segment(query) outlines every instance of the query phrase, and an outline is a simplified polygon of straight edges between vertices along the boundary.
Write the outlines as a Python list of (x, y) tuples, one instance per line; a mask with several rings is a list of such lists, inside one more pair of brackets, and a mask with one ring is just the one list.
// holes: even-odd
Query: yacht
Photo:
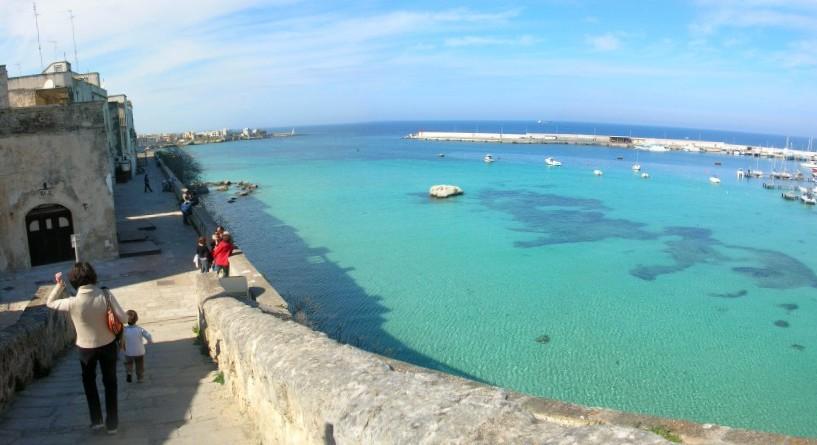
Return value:
[(802, 203), (810, 205), (814, 205), (817, 204), (817, 200), (814, 195), (809, 193), (810, 194), (804, 194), (800, 195), (800, 199)]
[(636, 163), (632, 165), (632, 170), (637, 172), (641, 170), (641, 165), (638, 163)]
[(562, 164), (561, 162), (551, 157), (546, 157), (545, 160), (546, 165), (551, 166), (561, 166)]
[(641, 178), (646, 179), (647, 179), (651, 176), (646, 172), (642, 173), (641, 174)]
[(601, 176), (603, 175), (603, 171), (598, 169), (595, 169), (593, 172), (594, 175), (597, 176)]
[(817, 168), (817, 161), (815, 161), (811, 160), (813, 161), (804, 162), (800, 164), (802, 167), (810, 169), (814, 169)]
[(483, 157), (483, 161), (486, 163), (491, 163), (495, 162), (495, 158), (489, 153)]
[(721, 180), (716, 176), (712, 176), (709, 178), (709, 182), (713, 184), (720, 184), (721, 182)]

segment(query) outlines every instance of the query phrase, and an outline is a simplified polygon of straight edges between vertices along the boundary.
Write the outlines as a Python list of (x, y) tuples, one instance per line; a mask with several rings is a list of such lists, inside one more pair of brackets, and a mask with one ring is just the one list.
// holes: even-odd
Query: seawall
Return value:
[[(202, 274), (197, 279), (199, 334), (210, 356), (216, 361), (237, 404), (256, 422), (264, 443), (306, 444), (365, 443), (542, 443), (565, 444), (657, 444), (669, 442), (648, 430), (675, 435), (688, 444), (817, 444), (817, 441), (623, 412), (528, 396), (398, 361), (342, 344), (291, 320), (285, 302), (244, 255), (231, 256), (231, 271), (248, 277), (251, 286), (263, 289), (262, 293), (251, 292), (254, 298), (240, 299), (227, 296), (214, 274)], [(192, 222), (202, 234), (211, 233), (215, 223), (204, 206), (196, 206)], [(174, 179), (173, 173), (163, 167), (164, 173)]]
[(802, 160), (810, 160), (817, 159), (817, 154), (813, 152), (780, 148), (743, 145), (712, 141), (601, 135), (568, 134), (564, 133), (530, 133), (520, 134), (419, 131), (406, 136), (406, 139), (438, 141), (495, 143), (522, 144), (555, 144), (601, 146), (642, 149), (648, 150), (652, 147), (661, 147), (665, 150), (721, 153), (765, 157), (788, 158)]

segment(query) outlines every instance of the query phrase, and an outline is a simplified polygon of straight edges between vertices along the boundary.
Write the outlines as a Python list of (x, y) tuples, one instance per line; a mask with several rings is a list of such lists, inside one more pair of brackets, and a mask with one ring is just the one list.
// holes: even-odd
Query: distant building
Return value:
[[(87, 81), (59, 75), (67, 72), (45, 73), (45, 80), (54, 81), (55, 89), (21, 88), (21, 84), (32, 80), (8, 79), (5, 66), (0, 65), (0, 185), (0, 271), (25, 269), (32, 266), (74, 259), (74, 251), (71, 244), (71, 234), (78, 235), (77, 246), (81, 260), (93, 261), (114, 258), (118, 255), (109, 136), (110, 123), (107, 117), (107, 101), (75, 99), (79, 96), (98, 93)], [(14, 106), (14, 101), (32, 100), (24, 106)], [(17, 87), (13, 95), (8, 91), (11, 83)], [(27, 97), (23, 89), (31, 91)]]
[(118, 177), (126, 180), (131, 179), (135, 174), (137, 165), (137, 135), (134, 127), (133, 116), (133, 108), (132, 104), (125, 94), (116, 95), (108, 96), (108, 112), (110, 116), (112, 130), (115, 134), (113, 155)]
[(58, 61), (51, 64), (39, 74), (8, 78), (8, 87), (9, 107), (14, 108), (21, 108), (45, 105), (81, 103), (90, 102), (104, 102), (103, 113), (108, 130), (107, 137), (107, 144), (110, 155), (110, 171), (120, 180), (130, 180), (136, 171), (136, 134), (133, 122), (132, 105), (125, 95), (117, 95), (109, 96), (106, 90), (101, 86), (99, 73), (76, 73), (72, 71), (70, 62)]

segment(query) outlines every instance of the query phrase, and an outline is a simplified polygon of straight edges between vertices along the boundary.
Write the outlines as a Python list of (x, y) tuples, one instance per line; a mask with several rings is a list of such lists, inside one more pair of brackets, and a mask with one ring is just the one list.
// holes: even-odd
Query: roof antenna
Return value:
[(75, 34), (74, 20), (75, 16), (73, 16), (72, 10), (68, 10), (69, 16), (71, 22), (72, 34), (74, 54), (75, 61), (74, 62), (74, 71), (79, 73), (78, 63), (77, 48)]
[(36, 3), (33, 2), (33, 8), (35, 21), (35, 25), (37, 33), (38, 47), (39, 54), (41, 65), (41, 69), (44, 69), (42, 53), (42, 50), (40, 40), (40, 35), (38, 21), (38, 16), (39, 14), (37, 12)]

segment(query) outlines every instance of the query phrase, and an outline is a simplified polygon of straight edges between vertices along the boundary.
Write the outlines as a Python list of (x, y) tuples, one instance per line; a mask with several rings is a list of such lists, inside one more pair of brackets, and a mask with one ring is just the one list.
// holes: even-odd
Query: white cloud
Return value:
[(586, 36), (585, 40), (587, 44), (591, 46), (594, 50), (603, 52), (614, 51), (621, 47), (621, 41), (616, 35), (609, 33), (595, 36)]
[(509, 38), (497, 37), (475, 36), (464, 36), (445, 39), (444, 45), (448, 47), (484, 46), (497, 45), (530, 45), (536, 42), (535, 38), (529, 35)]
[(795, 31), (817, 32), (817, 1), (810, 0), (700, 0), (696, 2), (700, 9), (698, 16), (690, 25), (690, 30), (697, 34), (711, 34), (725, 28), (777, 28)]

